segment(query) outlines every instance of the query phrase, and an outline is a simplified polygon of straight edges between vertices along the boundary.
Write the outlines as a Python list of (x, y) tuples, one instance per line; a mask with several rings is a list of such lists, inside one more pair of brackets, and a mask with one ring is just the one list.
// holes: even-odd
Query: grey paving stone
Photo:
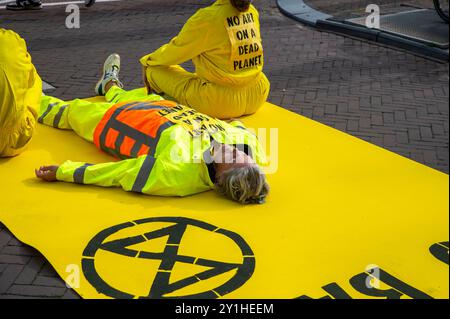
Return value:
[(23, 267), (22, 265), (17, 265), (11, 264), (6, 267), (6, 268), (2, 273), (0, 277), (0, 296), (5, 293), (7, 292), (7, 291), (14, 282), (17, 277), (21, 271), (22, 271)]
[(62, 278), (53, 277), (41, 276), (37, 276), (32, 284), (40, 286), (58, 287), (62, 288), (66, 287), (65, 283), (60, 279)]
[(1, 255), (2, 254), (11, 255), (30, 256), (37, 256), (40, 254), (39, 253), (27, 246), (7, 246), (0, 250)]
[(10, 234), (9, 234), (5, 231), (4, 230), (0, 230), (0, 249), (1, 251), (2, 247), (6, 245), (10, 239)]
[(41, 275), (51, 277), (56, 277), (57, 275), (57, 274), (53, 267), (48, 263), (46, 263), (40, 272)]
[(32, 258), (29, 263), (25, 266), (23, 270), (18, 277), (15, 282), (16, 284), (20, 284), (27, 285), (32, 284), (38, 274), (42, 268), (46, 261), (42, 258), (42, 257), (38, 256)]
[(29, 256), (19, 255), (12, 255), (0, 254), (0, 263), (12, 264), (25, 265), (30, 259), (30, 257)]
[(15, 295), (35, 297), (61, 297), (65, 295), (66, 288), (54, 287), (41, 286), (33, 285), (13, 285), (8, 289), (8, 294)]
[(8, 242), (8, 246), (24, 246), (24, 244), (14, 237), (10, 237), (10, 241)]
[(1, 294), (3, 295), (0, 295), (0, 299), (55, 299), (57, 298), (41, 297), (43, 296), (39, 297), (34, 296), (34, 297), (22, 295), (5, 294)]
[(61, 298), (66, 299), (80, 299), (80, 297), (75, 291), (71, 289), (67, 289), (63, 297)]
[(3, 271), (7, 268), (8, 264), (0, 264), (0, 275), (1, 275)]

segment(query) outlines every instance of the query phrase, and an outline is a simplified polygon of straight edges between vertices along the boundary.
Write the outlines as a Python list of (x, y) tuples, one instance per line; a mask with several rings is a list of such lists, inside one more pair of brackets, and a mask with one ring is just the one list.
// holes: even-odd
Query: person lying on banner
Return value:
[[(252, 4), (253, 0), (217, 0), (213, 5), (199, 10), (186, 23), (179, 34), (169, 42), (150, 54), (145, 56), (140, 59), (143, 69), (144, 82), (149, 91), (162, 95), (168, 95), (180, 103), (208, 115), (222, 119), (233, 117), (238, 117), (255, 113), (266, 102), (270, 89), (270, 83), (262, 71), (264, 62), (263, 48), (260, 32), (259, 12)], [(179, 65), (191, 59), (195, 67), (195, 73), (188, 72)]]
[(18, 34), (12, 31), (0, 28), (0, 157), (10, 157), (18, 155), (23, 151), (30, 141), (33, 135), (42, 93), (42, 81), (37, 72), (33, 64), (25, 42)]
[(239, 121), (225, 122), (206, 115), (172, 101), (164, 100), (156, 94), (148, 95), (145, 88), (129, 91), (125, 91), (118, 77), (120, 66), (120, 57), (114, 53), (105, 61), (103, 75), (97, 86), (102, 86), (107, 102), (95, 103), (77, 99), (68, 103), (48, 95), (43, 98), (38, 122), (61, 129), (72, 129), (81, 137), (95, 144), (98, 148), (122, 160), (122, 161), (92, 165), (85, 163), (67, 161), (60, 165), (43, 166), (35, 171), (37, 177), (46, 181), (61, 181), (110, 187), (121, 187), (125, 190), (152, 195), (171, 196), (185, 196), (213, 189), (217, 190), (228, 198), (243, 204), (256, 203), (263, 203), (269, 191), (269, 187), (264, 174), (259, 166), (266, 164), (265, 154), (256, 136), (246, 129)]

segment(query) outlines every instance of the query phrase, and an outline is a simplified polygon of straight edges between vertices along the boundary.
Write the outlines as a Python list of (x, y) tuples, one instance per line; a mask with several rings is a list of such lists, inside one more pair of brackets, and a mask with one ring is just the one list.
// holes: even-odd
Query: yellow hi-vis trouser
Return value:
[(105, 96), (107, 102), (94, 102), (78, 99), (69, 102), (65, 102), (59, 99), (49, 96), (42, 97), (41, 106), (38, 121), (43, 124), (61, 129), (74, 130), (76, 134), (88, 141), (93, 142), (94, 131), (105, 114), (113, 105), (121, 102), (142, 101), (158, 101), (163, 99), (159, 95), (153, 94), (147, 95), (146, 89), (142, 88), (129, 91), (126, 91), (114, 85)]
[(266, 102), (270, 89), (270, 83), (267, 78), (262, 72), (256, 80), (244, 86), (240, 87), (234, 86), (227, 86), (216, 84), (201, 78), (195, 74), (187, 71), (180, 66), (146, 66), (146, 76), (150, 86), (158, 94), (166, 94), (173, 98), (180, 104), (187, 106), (207, 115), (221, 119), (225, 119), (253, 114)]
[(27, 51), (26, 43), (19, 35), (12, 31), (0, 28), (0, 157), (11, 157), (20, 154), (28, 144), (31, 139), (34, 132), (37, 114), (42, 93), (42, 82), (31, 60), (31, 57)]

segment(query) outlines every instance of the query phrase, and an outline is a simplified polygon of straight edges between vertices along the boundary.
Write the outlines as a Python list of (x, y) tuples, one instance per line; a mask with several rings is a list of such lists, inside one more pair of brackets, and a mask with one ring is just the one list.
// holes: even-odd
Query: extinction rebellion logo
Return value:
[[(255, 258), (252, 250), (242, 237), (236, 233), (193, 219), (178, 217), (154, 217), (120, 224), (101, 231), (89, 242), (83, 254), (82, 266), (84, 275), (91, 285), (100, 293), (113, 298), (218, 298), (238, 289), (252, 276), (255, 268)], [(227, 256), (220, 252), (227, 251)], [(143, 283), (142, 278), (148, 278)]]

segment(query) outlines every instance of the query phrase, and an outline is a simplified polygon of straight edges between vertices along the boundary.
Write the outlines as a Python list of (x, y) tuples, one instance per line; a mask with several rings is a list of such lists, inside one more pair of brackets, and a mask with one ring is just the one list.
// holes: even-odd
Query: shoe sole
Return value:
[(95, 0), (89, 0), (91, 1), (86, 1), (85, 4), (86, 7), (90, 7), (94, 5), (95, 4)]
[(42, 8), (42, 6), (37, 6), (35, 7), (24, 7), (10, 8), (6, 7), (7, 10), (16, 11), (20, 11), (37, 10), (41, 10)]

